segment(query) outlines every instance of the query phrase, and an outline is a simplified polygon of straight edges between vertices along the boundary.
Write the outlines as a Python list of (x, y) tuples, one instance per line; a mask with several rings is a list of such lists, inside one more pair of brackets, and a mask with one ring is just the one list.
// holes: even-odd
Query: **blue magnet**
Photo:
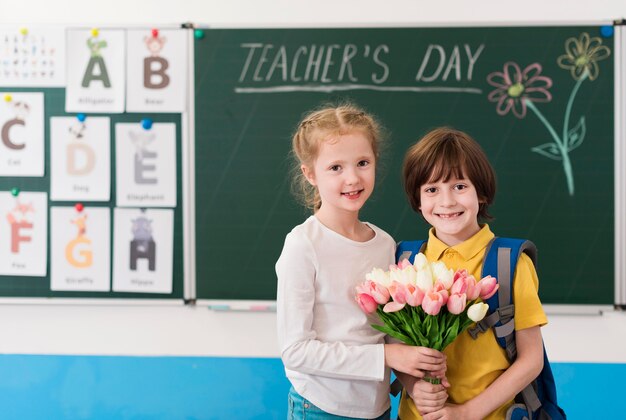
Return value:
[(151, 119), (145, 118), (146, 119), (142, 119), (141, 122), (142, 127), (146, 130), (150, 130), (152, 127), (153, 122)]
[(611, 25), (605, 25), (600, 28), (600, 32), (603, 37), (608, 38), (613, 36), (614, 32), (614, 27)]
[(77, 117), (78, 121), (82, 123), (83, 122), (85, 121), (86, 117), (86, 115), (82, 113), (78, 114)]

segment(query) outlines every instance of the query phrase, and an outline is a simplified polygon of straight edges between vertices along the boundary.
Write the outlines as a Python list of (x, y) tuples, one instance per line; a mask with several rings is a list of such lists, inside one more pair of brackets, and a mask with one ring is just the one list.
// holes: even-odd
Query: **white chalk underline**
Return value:
[(301, 91), (310, 92), (324, 92), (328, 93), (336, 91), (359, 90), (387, 91), (398, 92), (450, 92), (476, 94), (482, 94), (482, 89), (477, 88), (457, 87), (432, 86), (426, 87), (398, 86), (387, 86), (354, 84), (340, 84), (338, 85), (291, 85), (264, 87), (235, 87), (235, 93), (284, 93)]

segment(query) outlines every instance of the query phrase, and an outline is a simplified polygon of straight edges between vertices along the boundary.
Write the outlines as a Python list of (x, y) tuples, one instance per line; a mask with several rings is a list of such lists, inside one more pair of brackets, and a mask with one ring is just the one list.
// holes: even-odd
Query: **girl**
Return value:
[(297, 128), (292, 143), (298, 166), (295, 184), (314, 214), (287, 235), (276, 269), (278, 279), (277, 302), (278, 339), (286, 374), (293, 386), (289, 394), (289, 418), (335, 419), (339, 418), (390, 419), (389, 382), (391, 368), (419, 378), (428, 370), (442, 375), (445, 370), (445, 357), (435, 350), (398, 344), (384, 344), (384, 335), (370, 327), (372, 321), (360, 309), (354, 298), (356, 285), (363, 281), (366, 273), (375, 267), (385, 268), (394, 262), (394, 241), (388, 234), (372, 224), (359, 221), (359, 212), (372, 193), (375, 182), (375, 169), (379, 154), (380, 128), (373, 118), (353, 105), (325, 108), (308, 114)]

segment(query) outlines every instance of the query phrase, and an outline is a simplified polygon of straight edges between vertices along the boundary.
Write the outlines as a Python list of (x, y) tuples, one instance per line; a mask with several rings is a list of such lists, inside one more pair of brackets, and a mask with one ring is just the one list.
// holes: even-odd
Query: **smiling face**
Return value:
[(375, 182), (375, 155), (369, 138), (360, 131), (353, 131), (347, 134), (334, 136), (321, 142), (316, 159), (311, 167), (304, 165), (300, 167), (309, 182), (316, 187), (321, 198), (322, 204), (317, 214), (324, 217), (337, 218), (350, 214), (358, 216), (358, 212), (365, 203), (372, 193)]
[(478, 216), (480, 201), (475, 187), (468, 178), (462, 179), (453, 176), (448, 180), (430, 181), (420, 187), (420, 211), (428, 223), (435, 228), (435, 236), (448, 245), (453, 246), (467, 240), (479, 231)]

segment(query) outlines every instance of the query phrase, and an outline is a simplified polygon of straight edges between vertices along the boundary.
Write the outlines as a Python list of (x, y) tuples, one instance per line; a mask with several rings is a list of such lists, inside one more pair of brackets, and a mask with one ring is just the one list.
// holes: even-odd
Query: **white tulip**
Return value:
[(414, 265), (418, 271), (423, 269), (428, 266), (428, 261), (423, 253), (419, 252), (416, 256), (414, 260)]
[(485, 316), (488, 310), (489, 305), (485, 303), (477, 303), (469, 307), (467, 314), (470, 319), (475, 322), (481, 321)]
[(426, 293), (426, 292), (430, 291), (433, 287), (433, 278), (428, 264), (426, 267), (417, 271), (416, 276), (415, 283), (419, 289)]
[(446, 289), (450, 289), (452, 285), (453, 281), (454, 272), (452, 269), (448, 269), (444, 262), (438, 261), (440, 262), (435, 262), (431, 263), (431, 267), (435, 281), (439, 281), (443, 284)]
[(416, 271), (413, 266), (409, 266), (403, 269), (392, 269), (389, 274), (389, 277), (391, 282), (395, 281), (404, 284), (415, 284)]
[(373, 281), (386, 287), (390, 286), (391, 282), (389, 273), (379, 268), (374, 268), (371, 272), (366, 274), (366, 280)]

